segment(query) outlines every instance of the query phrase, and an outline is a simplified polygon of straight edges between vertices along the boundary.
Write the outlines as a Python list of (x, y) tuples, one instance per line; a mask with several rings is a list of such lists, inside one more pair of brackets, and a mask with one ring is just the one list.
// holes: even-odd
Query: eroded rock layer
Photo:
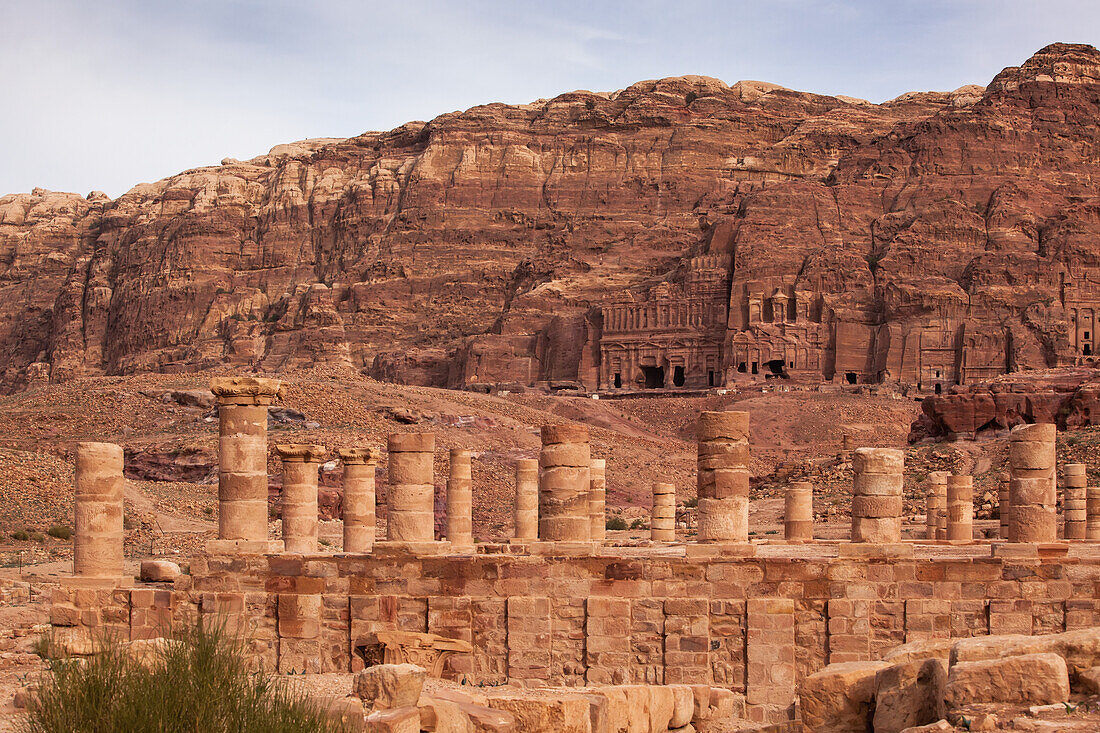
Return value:
[(541, 383), (598, 388), (709, 386), (773, 375), (858, 382), (898, 381), (930, 390), (1016, 370), (1074, 364), (1092, 359), (1100, 298), (1100, 202), (1093, 184), (1100, 172), (1100, 53), (1090, 46), (1055, 44), (997, 75), (987, 87), (909, 94), (882, 104), (797, 92), (768, 84), (685, 77), (642, 82), (610, 95), (577, 91), (522, 106), (491, 104), (345, 140), (314, 140), (281, 146), (258, 158), (188, 171), (111, 199), (41, 191), (0, 197), (0, 387), (8, 391), (42, 380), (62, 381), (81, 375), (190, 370), (224, 364), (276, 372), (314, 363), (341, 363), (393, 381), (452, 386)]

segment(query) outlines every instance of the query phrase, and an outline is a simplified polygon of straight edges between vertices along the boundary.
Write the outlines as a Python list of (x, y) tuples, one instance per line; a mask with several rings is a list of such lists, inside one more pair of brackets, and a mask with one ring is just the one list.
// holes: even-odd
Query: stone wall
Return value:
[(710, 683), (745, 695), (752, 717), (780, 721), (791, 715), (797, 681), (830, 662), (874, 659), (892, 647), (912, 640), (1010, 633), (1045, 634), (1100, 624), (1100, 557), (1022, 558), (974, 557), (982, 548), (921, 547), (908, 558), (827, 557), (835, 548), (823, 544), (799, 549), (777, 545), (757, 550), (774, 556), (721, 559), (661, 556), (642, 549), (623, 556), (551, 556), (499, 554), (416, 556), (384, 549), (372, 555), (198, 556), (173, 588), (140, 588), (103, 591), (63, 588), (57, 591), (51, 619), (60, 634), (76, 642), (99, 626), (137, 639), (155, 634), (168, 623), (198, 616), (222, 619), (252, 635), (252, 649), (265, 667), (286, 671), (330, 672), (356, 670), (363, 664), (351, 651), (354, 640), (379, 629), (429, 632), (473, 642), (474, 654), (450, 659), (447, 675), (485, 684), (569, 685), (621, 683)]

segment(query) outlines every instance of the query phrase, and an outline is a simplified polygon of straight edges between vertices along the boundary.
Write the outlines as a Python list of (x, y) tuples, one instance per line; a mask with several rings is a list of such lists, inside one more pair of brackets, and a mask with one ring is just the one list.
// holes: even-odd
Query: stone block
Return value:
[(1006, 703), (1040, 705), (1067, 701), (1070, 693), (1068, 671), (1065, 660), (1056, 654), (1040, 653), (971, 662), (958, 662), (951, 667), (944, 692), (944, 701), (949, 709), (956, 709), (969, 705), (987, 703)]
[(427, 672), (424, 668), (410, 664), (384, 664), (368, 667), (357, 675), (355, 685), (355, 693), (371, 709), (376, 711), (402, 708), (415, 707), (420, 698)]
[(932, 723), (944, 717), (946, 710), (943, 703), (944, 690), (947, 674), (946, 662), (938, 657), (897, 663), (878, 671), (875, 680), (875, 710), (873, 718), (874, 733), (897, 733), (905, 728)]
[(804, 679), (799, 689), (799, 704), (804, 725), (816, 733), (848, 733), (852, 731), (865, 731), (871, 723), (877, 673), (890, 665), (880, 661), (831, 664)]
[(419, 708), (415, 707), (400, 708), (374, 711), (365, 717), (365, 730), (369, 733), (421, 733)]
[(589, 708), (590, 702), (582, 695), (533, 696), (518, 694), (494, 694), (488, 700), (489, 707), (507, 712), (514, 716), (517, 730), (526, 733), (590, 733), (591, 727)]

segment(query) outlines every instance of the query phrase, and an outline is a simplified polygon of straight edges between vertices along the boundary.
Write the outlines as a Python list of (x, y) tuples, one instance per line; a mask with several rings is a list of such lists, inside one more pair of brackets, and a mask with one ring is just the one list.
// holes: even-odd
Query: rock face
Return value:
[(316, 364), (344, 365), (393, 381), (462, 387), (511, 384), (585, 388), (698, 387), (774, 376), (861, 382), (894, 381), (934, 391), (1016, 370), (1091, 362), (1100, 305), (1100, 209), (1092, 183), (1100, 172), (1094, 149), (1100, 124), (1100, 54), (1090, 46), (1055, 44), (997, 75), (987, 87), (905, 95), (882, 104), (797, 92), (768, 84), (685, 77), (646, 81), (611, 94), (577, 91), (523, 106), (491, 104), (345, 140), (306, 140), (245, 162), (232, 160), (134, 188), (118, 199), (36, 191), (0, 197), (0, 388), (7, 390), (85, 375), (191, 370), (219, 365), (276, 371)]
[(1035, 371), (1006, 375), (978, 383), (953, 387), (950, 394), (926, 396), (922, 403), (922, 416), (911, 425), (910, 441), (915, 442), (927, 438), (973, 438), (981, 434), (1004, 434), (1017, 425), (1035, 423), (1053, 423), (1062, 428), (1076, 428), (1100, 424), (1100, 370), (1079, 367)]

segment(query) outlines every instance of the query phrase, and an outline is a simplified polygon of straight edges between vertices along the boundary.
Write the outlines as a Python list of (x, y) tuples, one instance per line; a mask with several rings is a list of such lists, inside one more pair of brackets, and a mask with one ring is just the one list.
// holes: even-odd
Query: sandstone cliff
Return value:
[[(729, 85), (706, 76), (644, 81), (612, 94), (578, 91), (528, 105), (491, 104), (345, 140), (313, 140), (274, 148), (267, 156), (194, 170), (152, 184), (141, 184), (117, 199), (42, 191), (0, 197), (0, 388), (9, 391), (46, 378), (58, 382), (82, 375), (175, 372), (227, 364), (274, 372), (316, 363), (344, 364), (388, 380), (459, 387), (486, 383), (641, 384), (652, 368), (686, 368), (689, 383), (747, 378), (763, 364), (790, 362), (791, 374), (850, 381), (901, 381), (926, 388), (991, 377), (1004, 371), (1065, 365), (1091, 360), (1096, 308), (1100, 308), (1100, 53), (1090, 46), (1055, 44), (1001, 73), (985, 88), (907, 94), (883, 104), (803, 93), (756, 81)], [(605, 307), (654, 303), (655, 320), (604, 338)], [(706, 316), (670, 316), (657, 301), (698, 300)], [(639, 346), (628, 330), (664, 332), (668, 338)]]

